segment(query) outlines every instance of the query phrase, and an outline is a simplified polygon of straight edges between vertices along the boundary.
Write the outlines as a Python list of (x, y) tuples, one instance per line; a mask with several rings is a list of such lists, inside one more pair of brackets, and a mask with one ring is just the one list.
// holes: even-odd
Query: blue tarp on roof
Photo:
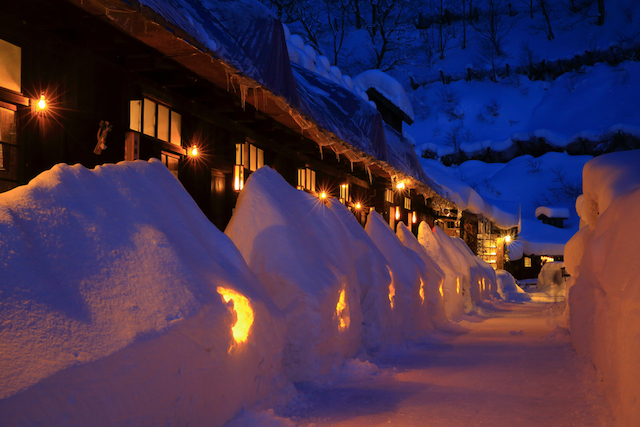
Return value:
[(256, 1), (246, 0), (140, 0), (140, 3), (154, 10), (169, 22), (187, 33), (209, 50), (213, 55), (269, 89), (276, 94), (283, 96), (294, 107), (299, 107), (299, 100), (290, 66), (283, 27), (280, 21), (264, 6)]
[(357, 150), (373, 156), (379, 160), (387, 161), (388, 155), (382, 118), (378, 111), (362, 98), (334, 82), (304, 68), (292, 63), (293, 72), (300, 97), (300, 107), (303, 113), (315, 120), (318, 125), (334, 134)]
[(425, 173), (420, 163), (415, 150), (413, 144), (409, 141), (393, 128), (386, 123), (384, 126), (387, 146), (389, 157), (388, 163), (395, 169), (405, 174), (413, 177), (424, 184), (430, 187), (438, 194), (443, 196), (444, 192), (439, 185), (432, 181)]

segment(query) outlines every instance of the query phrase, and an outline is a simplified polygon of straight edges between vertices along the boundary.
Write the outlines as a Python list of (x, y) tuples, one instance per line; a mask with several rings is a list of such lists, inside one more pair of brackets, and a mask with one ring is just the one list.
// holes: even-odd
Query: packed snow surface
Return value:
[[(209, 222), (188, 194), (159, 160), (102, 166), (90, 171), (81, 166), (58, 165), (35, 178), (28, 184), (0, 195), (0, 350), (0, 417), (5, 425), (57, 425), (68, 424), (113, 425), (114, 420), (155, 425), (170, 423), (221, 425), (246, 406), (277, 403), (288, 396), (281, 364), (285, 322), (230, 240)], [(244, 342), (236, 341), (232, 329), (240, 318), (239, 309), (242, 301), (249, 302), (253, 317)], [(236, 293), (226, 304), (221, 291)]]
[(640, 150), (607, 154), (594, 159), (584, 166), (584, 206), (579, 210), (585, 222), (579, 232), (568, 242), (565, 252), (567, 270), (572, 276), (569, 283), (569, 307), (572, 341), (577, 350), (590, 358), (598, 372), (598, 376), (605, 389), (605, 394), (616, 417), (616, 426), (634, 426), (640, 418), (640, 367), (638, 363), (640, 326), (640, 265), (637, 261), (637, 255), (640, 251), (640, 228), (629, 223), (640, 214), (640, 176), (638, 167), (640, 160)]

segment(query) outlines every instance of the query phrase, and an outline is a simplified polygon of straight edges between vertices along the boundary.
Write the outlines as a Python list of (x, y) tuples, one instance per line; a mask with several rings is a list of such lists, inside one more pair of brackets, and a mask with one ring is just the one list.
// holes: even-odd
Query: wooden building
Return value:
[[(180, 1), (155, 1), (157, 10), (133, 0), (35, 0), (26, 2), (3, 2), (0, 6), (0, 192), (25, 183), (57, 163), (80, 164), (90, 168), (100, 164), (157, 157), (171, 170), (214, 224), (223, 230), (232, 215), (237, 195), (252, 172), (265, 164), (277, 170), (292, 186), (319, 195), (324, 192), (348, 205), (363, 224), (371, 207), (383, 213), (392, 225), (401, 220), (414, 225), (425, 219), (433, 222), (433, 205), (452, 205), (440, 196), (434, 184), (389, 156), (381, 115), (365, 101), (341, 87), (290, 63), (281, 22), (267, 16), (242, 15), (247, 28), (237, 28), (234, 33), (219, 23), (222, 16), (196, 0), (190, 1), (190, 10)], [(316, 84), (331, 95), (319, 102), (307, 92)], [(351, 104), (332, 107), (337, 99), (345, 99)], [(345, 114), (343, 108), (352, 108), (355, 114)]]

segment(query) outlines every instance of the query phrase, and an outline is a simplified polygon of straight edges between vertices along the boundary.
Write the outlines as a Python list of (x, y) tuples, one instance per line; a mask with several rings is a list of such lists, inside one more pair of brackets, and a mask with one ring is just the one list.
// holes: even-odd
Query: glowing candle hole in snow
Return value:
[(389, 285), (389, 296), (390, 306), (392, 310), (394, 307), (395, 291), (395, 287), (393, 278), (393, 274), (390, 269), (391, 268), (387, 267), (391, 278), (391, 281)]
[(421, 299), (421, 304), (423, 304), (425, 299), (424, 284), (423, 280), (421, 278), (420, 281), (419, 295)]
[(439, 287), (439, 291), (442, 298), (444, 296), (443, 287), (443, 281), (441, 281)]
[(457, 280), (456, 291), (458, 295), (460, 292), (460, 280), (458, 276)]
[(339, 329), (344, 330), (348, 328), (350, 323), (350, 317), (348, 311), (348, 306), (346, 300), (346, 293), (344, 287), (340, 293), (338, 301), (336, 308), (336, 315), (339, 321)]
[(233, 336), (236, 343), (241, 343), (247, 341), (250, 329), (254, 320), (254, 314), (247, 298), (233, 290), (221, 287), (217, 287), (217, 291), (222, 297), (225, 302), (233, 301), (233, 310), (236, 314), (237, 320), (232, 329)]

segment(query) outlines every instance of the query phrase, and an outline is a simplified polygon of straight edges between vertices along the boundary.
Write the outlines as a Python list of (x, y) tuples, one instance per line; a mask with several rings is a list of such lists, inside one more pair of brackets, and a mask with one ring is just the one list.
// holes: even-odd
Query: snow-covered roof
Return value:
[(298, 106), (298, 98), (290, 68), (284, 33), (281, 23), (265, 6), (254, 0), (171, 0), (140, 0), (141, 4), (154, 10), (170, 23), (181, 29), (200, 43), (215, 57), (222, 60), (250, 78), (272, 90), (275, 94), (283, 96), (293, 106)]
[(362, 92), (366, 92), (370, 88), (374, 88), (409, 117), (413, 122), (414, 118), (414, 112), (410, 101), (406, 94), (402, 85), (392, 77), (380, 70), (374, 69), (365, 71), (352, 79), (354, 86), (358, 87)]
[(570, 213), (568, 208), (564, 207), (556, 207), (538, 206), (535, 211), (535, 217), (538, 218), (542, 215), (546, 216), (548, 218), (558, 218), (565, 219), (569, 218)]

